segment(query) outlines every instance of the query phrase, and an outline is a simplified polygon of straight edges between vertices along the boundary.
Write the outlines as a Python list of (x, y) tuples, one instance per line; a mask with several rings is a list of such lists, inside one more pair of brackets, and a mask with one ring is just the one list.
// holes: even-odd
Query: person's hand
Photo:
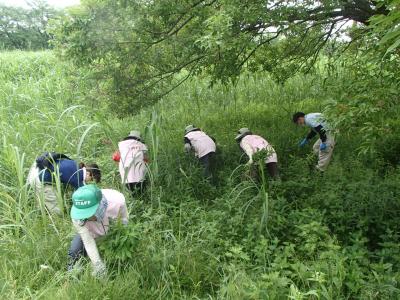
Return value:
[(301, 147), (301, 148), (308, 144), (308, 142), (307, 138), (305, 138), (299, 143), (299, 147)]
[(327, 149), (327, 144), (325, 143), (321, 143), (320, 146), (320, 150), (322, 151), (326, 151)]
[(190, 152), (192, 147), (191, 146), (189, 143), (185, 143), (184, 148), (185, 152), (188, 153)]
[(120, 158), (120, 153), (121, 152), (117, 151), (113, 153), (112, 158), (115, 162), (119, 162), (121, 157)]
[(93, 269), (92, 276), (96, 277), (97, 278), (102, 278), (106, 276), (107, 272), (107, 270), (105, 264), (101, 261), (99, 261), (93, 264)]

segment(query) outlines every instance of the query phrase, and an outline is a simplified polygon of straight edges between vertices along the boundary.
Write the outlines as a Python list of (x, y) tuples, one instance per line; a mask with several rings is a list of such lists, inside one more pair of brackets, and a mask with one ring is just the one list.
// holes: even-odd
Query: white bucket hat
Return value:
[(198, 128), (191, 124), (191, 125), (186, 126), (185, 130), (185, 134), (187, 134), (192, 131), (198, 130), (200, 128)]
[(239, 140), (245, 136), (245, 135), (250, 134), (251, 134), (251, 131), (247, 128), (242, 128), (238, 130), (238, 134), (235, 138), (235, 140)]
[(132, 130), (129, 134), (129, 137), (133, 137), (138, 139), (141, 140), (141, 135), (140, 131), (136, 130)]

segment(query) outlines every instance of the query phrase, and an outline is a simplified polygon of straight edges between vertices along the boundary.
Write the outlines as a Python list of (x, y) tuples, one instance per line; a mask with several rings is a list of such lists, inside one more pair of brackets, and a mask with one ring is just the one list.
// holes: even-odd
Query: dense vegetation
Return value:
[(20, 7), (7, 6), (3, 4), (0, 4), (0, 49), (2, 50), (6, 49), (9, 50), (15, 49), (24, 50), (34, 50), (47, 49), (50, 47), (49, 42), (51, 35), (46, 31), (49, 20), (61, 16), (62, 12), (56, 10), (48, 5), (42, 0), (35, 0), (28, 3), (30, 7), (28, 9)]
[[(313, 74), (296, 76), (282, 84), (275, 83), (267, 73), (242, 74), (236, 85), (214, 85), (211, 89), (207, 76), (187, 81), (155, 105), (123, 118), (117, 117), (101, 100), (101, 89), (86, 79), (88, 72), (62, 62), (50, 52), (10, 52), (0, 54), (0, 123), (3, 139), (0, 148), (0, 235), (0, 290), (3, 299), (53, 298), (70, 299), (152, 299), (156, 298), (290, 299), (395, 299), (399, 297), (400, 259), (398, 216), (400, 191), (398, 120), (397, 83), (389, 67), (377, 83), (374, 65), (367, 61), (354, 61), (353, 57), (332, 63), (322, 62)], [(136, 126), (144, 130), (151, 157), (151, 187), (142, 199), (129, 200), (131, 219), (129, 227), (116, 227), (100, 247), (109, 268), (109, 278), (102, 280), (91, 278), (89, 270), (76, 274), (66, 274), (66, 253), (73, 233), (67, 212), (64, 218), (50, 217), (39, 211), (25, 181), (27, 171), (36, 154), (48, 148), (64, 152), (78, 159), (98, 162), (105, 174), (102, 186), (122, 189), (116, 167), (110, 158), (118, 140)], [(314, 159), (307, 150), (298, 150), (297, 143), (306, 131), (294, 127), (289, 117), (295, 110), (340, 112), (342, 117), (333, 120), (340, 130), (334, 160), (324, 177), (309, 171)], [(246, 178), (240, 152), (232, 137), (240, 126), (248, 126), (271, 141), (278, 153), (282, 182), (257, 184)], [(218, 187), (212, 187), (201, 180), (197, 164), (182, 152), (183, 127), (189, 123), (195, 123), (217, 138), (219, 149)], [(65, 198), (66, 208), (71, 204), (68, 191)]]
[[(400, 208), (400, 134), (399, 104), (400, 76), (400, 0), (314, 1), (172, 0), (142, 1), (81, 0), (82, 5), (59, 12), (36, 0), (30, 10), (0, 6), (0, 48), (32, 50), (54, 47), (54, 51), (0, 53), (0, 203), (0, 294), (2, 299), (276, 299), (400, 299), (400, 235), (398, 223)], [(101, 186), (118, 189), (127, 195), (131, 219), (128, 226), (115, 225), (109, 235), (98, 243), (109, 271), (106, 279), (91, 278), (88, 264), (82, 263), (82, 272), (66, 273), (67, 251), (73, 233), (69, 216), (71, 190), (65, 191), (64, 217), (49, 216), (38, 208), (26, 180), (28, 170), (37, 154), (48, 150), (62, 152), (78, 160), (99, 163), (104, 175)], [(150, 150), (150, 187), (140, 199), (132, 199), (120, 183), (119, 175), (111, 156), (119, 140), (134, 128), (141, 128)], [(322, 176), (312, 170), (316, 160), (309, 149), (300, 149), (296, 146), (306, 132), (290, 123), (294, 111), (324, 112), (335, 129), (337, 144), (332, 164)], [(248, 127), (270, 141), (278, 153), (281, 181), (271, 182), (264, 178), (258, 183), (251, 180), (234, 137), (239, 127)], [(218, 170), (216, 187), (203, 180), (197, 162), (183, 152), (183, 128), (193, 122), (218, 140)]]

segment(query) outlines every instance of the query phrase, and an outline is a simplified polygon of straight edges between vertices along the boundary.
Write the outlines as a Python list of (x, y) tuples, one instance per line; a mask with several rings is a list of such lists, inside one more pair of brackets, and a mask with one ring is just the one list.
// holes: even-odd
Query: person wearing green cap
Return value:
[(110, 225), (110, 220), (120, 219), (123, 224), (127, 224), (128, 220), (128, 213), (125, 198), (123, 194), (113, 189), (99, 189), (95, 184), (89, 184), (82, 187), (75, 191), (72, 197), (73, 205), (71, 209), (71, 217), (73, 225), (77, 233), (73, 239), (68, 253), (69, 259), (68, 266), (68, 270), (72, 270), (75, 264), (82, 255), (87, 255), (90, 259), (92, 263), (94, 276), (100, 276), (106, 273), (106, 268), (99, 254), (96, 243), (96, 238), (106, 235)]

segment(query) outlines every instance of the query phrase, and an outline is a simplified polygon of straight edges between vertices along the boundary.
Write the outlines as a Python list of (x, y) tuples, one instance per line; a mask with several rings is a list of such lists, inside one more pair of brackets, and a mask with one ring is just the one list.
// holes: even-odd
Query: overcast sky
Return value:
[[(78, 4), (80, 3), (80, 0), (46, 0), (47, 3), (52, 6), (59, 8), (61, 8)], [(8, 6), (18, 6), (27, 7), (29, 6), (25, 3), (30, 1), (29, 0), (25, 1), (26, 0), (0, 0), (0, 4), (4, 4)]]

